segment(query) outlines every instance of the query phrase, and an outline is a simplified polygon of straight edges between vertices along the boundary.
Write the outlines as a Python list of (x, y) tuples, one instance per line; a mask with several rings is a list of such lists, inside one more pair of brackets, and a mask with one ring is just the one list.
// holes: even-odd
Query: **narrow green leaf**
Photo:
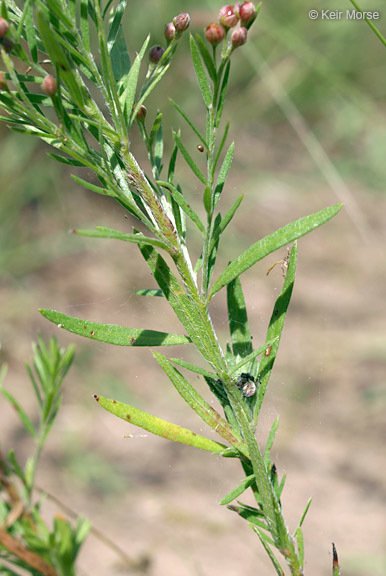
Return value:
[(123, 90), (130, 70), (131, 64), (127, 46), (122, 27), (120, 26), (114, 42), (110, 50), (110, 56), (114, 78), (119, 88), (119, 94)]
[(192, 301), (186, 294), (184, 289), (179, 283), (177, 279), (163, 258), (150, 246), (139, 245), (139, 248), (153, 275), (158, 285), (163, 292), (167, 300), (198, 350), (214, 369), (216, 371), (223, 366), (223, 361), (218, 352), (218, 344), (215, 338), (211, 324), (204, 306), (200, 301)]
[(204, 137), (198, 129), (189, 118), (183, 110), (173, 99), (169, 99), (169, 100), (175, 108), (188, 124), (199, 139), (205, 147), (207, 150), (207, 143)]
[(151, 330), (136, 329), (132, 328), (89, 321), (69, 316), (53, 310), (41, 309), (40, 312), (43, 316), (61, 328), (73, 333), (98, 341), (120, 346), (165, 346), (178, 345), (190, 343), (190, 338), (185, 336)]
[(229, 172), (233, 158), (235, 145), (233, 141), (229, 147), (226, 154), (220, 170), (216, 184), (214, 196), (214, 205), (216, 206), (217, 204), (225, 184), (225, 182)]
[(174, 181), (174, 176), (176, 164), (176, 161), (178, 153), (178, 148), (176, 144), (175, 144), (171, 155), (170, 158), (168, 170), (168, 182), (173, 183)]
[(272, 426), (269, 434), (265, 448), (264, 459), (264, 463), (267, 469), (269, 467), (270, 461), (270, 454), (278, 427), (279, 423), (279, 417), (277, 417)]
[(342, 204), (338, 204), (305, 217), (293, 222), (258, 241), (249, 248), (226, 268), (213, 285), (210, 292), (208, 301), (220, 290), (230, 282), (255, 264), (269, 254), (303, 236), (326, 222), (336, 215), (342, 207)]
[(219, 103), (218, 101), (216, 120), (216, 129), (219, 126), (221, 119), (227, 91), (228, 84), (230, 71), (230, 62), (229, 60), (226, 66), (225, 71), (220, 90)]
[(221, 220), (218, 226), (214, 229), (211, 241), (210, 250), (212, 250), (214, 246), (217, 241), (221, 236), (228, 225), (232, 219), (240, 205), (243, 199), (244, 195), (242, 194), (235, 202), (227, 212)]
[(166, 243), (160, 240), (146, 237), (141, 234), (130, 234), (103, 227), (97, 227), (96, 230), (74, 230), (73, 233), (83, 236), (88, 237), (100, 238), (115, 239), (121, 240), (127, 242), (138, 244), (145, 244), (162, 248), (168, 251), (168, 247)]
[(235, 512), (249, 523), (265, 530), (270, 530), (265, 522), (265, 517), (263, 512), (257, 509), (250, 506), (246, 506), (240, 503), (239, 502), (240, 506), (232, 505), (228, 506), (228, 509)]
[(89, 0), (80, 0), (80, 30), (84, 46), (87, 52), (91, 52), (90, 41), (89, 18), (89, 13), (88, 8)]
[(113, 14), (110, 15), (111, 23), (109, 27), (107, 41), (108, 52), (110, 53), (115, 43), (119, 33), (121, 29), (121, 24), (123, 15), (127, 4), (127, 0), (119, 0), (116, 8)]
[(310, 499), (308, 500), (304, 511), (298, 525), (300, 527), (302, 526), (309, 509), (312, 502), (312, 498), (308, 498)]
[(209, 76), (215, 84), (217, 78), (216, 65), (213, 58), (208, 49), (206, 45), (199, 34), (196, 34), (195, 39), (203, 61), (207, 69)]
[(187, 150), (181, 141), (179, 133), (174, 133), (175, 142), (183, 157), (188, 165), (192, 171), (203, 184), (206, 185), (208, 184), (204, 175)]
[(298, 552), (298, 556), (300, 565), (303, 566), (304, 564), (304, 542), (303, 533), (300, 527), (299, 526), (295, 532), (295, 536), (297, 544)]
[(199, 51), (197, 47), (197, 43), (192, 35), (190, 37), (190, 42), (191, 54), (193, 63), (198, 81), (201, 93), (206, 106), (208, 109), (211, 107), (213, 98), (211, 90), (209, 84), (207, 76), (203, 67)]
[(279, 502), (284, 488), (286, 479), (287, 475), (288, 474), (284, 473), (281, 480), (280, 485), (279, 485), (277, 490), (276, 491), (276, 495)]
[(215, 172), (222, 152), (228, 135), (230, 124), (228, 121), (227, 123), (224, 130), (223, 136), (219, 145), (215, 160), (213, 167), (212, 174), (212, 175), (214, 179)]
[(164, 295), (162, 291), (158, 289), (140, 289), (136, 291), (135, 294), (140, 296), (155, 297), (164, 297)]
[(162, 164), (164, 145), (163, 138), (162, 119), (162, 115), (160, 112), (159, 116), (159, 124), (157, 129), (154, 135), (154, 161), (156, 170), (157, 178), (161, 174), (162, 168)]
[(241, 440), (237, 433), (223, 417), (207, 402), (170, 362), (165, 356), (157, 352), (153, 352), (153, 355), (172, 383), (175, 387), (177, 391), (185, 401), (200, 417), (200, 418), (214, 430), (225, 440), (245, 455), (247, 455), (247, 450), (245, 445)]
[(36, 432), (34, 427), (31, 421), (19, 403), (12, 394), (5, 389), (1, 384), (0, 386), (0, 392), (8, 401), (13, 407), (16, 411), (22, 423), (30, 435), (34, 438), (36, 438)]
[(229, 372), (230, 376), (238, 371), (245, 365), (252, 362), (255, 358), (267, 350), (267, 347), (271, 346), (278, 338), (276, 337), (271, 340), (264, 342), (266, 343), (255, 350), (250, 354), (235, 364)]
[(227, 505), (229, 504), (238, 497), (246, 490), (255, 482), (255, 478), (254, 474), (253, 474), (245, 478), (244, 478), (240, 485), (231, 491), (220, 501), (220, 505)]
[(169, 440), (209, 451), (216, 454), (220, 454), (226, 447), (218, 443), (177, 425), (154, 416), (148, 413), (126, 404), (100, 396), (95, 396), (96, 401), (105, 409), (114, 415), (149, 432)]
[(207, 378), (215, 379), (217, 378), (216, 374), (209, 372), (204, 369), (200, 367), (187, 362), (181, 359), (173, 358), (171, 358), (171, 361), (180, 366), (189, 370), (194, 373), (199, 374)]
[(194, 222), (202, 234), (206, 233), (205, 232), (205, 228), (196, 212), (195, 212), (187, 202), (182, 194), (171, 184), (167, 182), (157, 181), (157, 184), (162, 187), (168, 189), (172, 197), (189, 218)]
[(54, 32), (51, 28), (42, 10), (39, 7), (36, 13), (36, 20), (38, 28), (44, 42), (47, 53), (51, 61), (55, 63), (58, 71), (60, 71), (60, 75), (64, 82), (72, 98), (77, 105), (83, 109), (86, 101), (86, 93), (82, 84), (80, 77), (65, 51), (57, 39)]
[(32, 60), (36, 64), (38, 61), (38, 54), (37, 37), (35, 28), (33, 20), (32, 7), (31, 1), (27, 1), (24, 6), (23, 11), (25, 26), (26, 37)]
[(252, 341), (247, 315), (247, 311), (240, 279), (236, 278), (227, 285), (227, 297), (228, 319), (232, 345), (233, 355), (236, 357), (244, 358), (253, 352)]
[(265, 394), (269, 380), (279, 347), (281, 335), (284, 325), (286, 314), (291, 298), (295, 279), (297, 259), (297, 243), (295, 242), (291, 249), (289, 263), (284, 283), (280, 294), (275, 303), (267, 332), (266, 343), (275, 338), (275, 342), (267, 347), (268, 354), (263, 356), (259, 366), (259, 373), (260, 387), (256, 396), (255, 417), (257, 419)]
[(52, 158), (61, 163), (72, 166), (80, 167), (84, 167), (84, 163), (80, 161), (53, 153), (48, 153), (47, 155)]
[(140, 68), (143, 57), (146, 51), (150, 40), (150, 36), (148, 36), (145, 41), (140, 51), (137, 55), (133, 63), (127, 76), (126, 83), (123, 94), (120, 98), (121, 105), (124, 105), (125, 116), (127, 123), (127, 127), (130, 127), (135, 118), (133, 109), (135, 100)]
[[(269, 556), (278, 576), (285, 576), (285, 574), (273, 552), (264, 534), (258, 528), (254, 528), (255, 532), (257, 533), (260, 540), (262, 544), (268, 555)], [(273, 546), (275, 546), (274, 542), (273, 544), (272, 542)]]
[(96, 193), (105, 196), (117, 197), (115, 193), (99, 186), (93, 184), (73, 174), (71, 174), (72, 179), (76, 182), (83, 187)]

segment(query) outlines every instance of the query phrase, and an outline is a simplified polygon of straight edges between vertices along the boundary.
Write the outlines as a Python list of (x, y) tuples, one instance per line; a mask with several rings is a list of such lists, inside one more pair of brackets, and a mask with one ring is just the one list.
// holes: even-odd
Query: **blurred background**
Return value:
[[(304, 526), (307, 575), (331, 575), (331, 541), (336, 543), (345, 576), (383, 576), (386, 572), (386, 440), (385, 228), (386, 196), (385, 49), (365, 22), (309, 20), (309, 9), (352, 9), (348, 1), (266, 2), (245, 46), (234, 52), (225, 120), (231, 121), (230, 136), (237, 144), (231, 174), (223, 194), (221, 210), (226, 210), (240, 193), (246, 194), (239, 213), (223, 238), (217, 272), (254, 241), (293, 220), (339, 201), (346, 204), (338, 217), (299, 242), (299, 261), (296, 283), (280, 349), (261, 417), (259, 437), (263, 446), (272, 421), (280, 414), (280, 425), (273, 453), (279, 474), (288, 473), (282, 504), (289, 527), (294, 530), (310, 495), (314, 499)], [(31, 341), (56, 334), (61, 344), (76, 343), (76, 361), (65, 383), (64, 403), (42, 458), (37, 484), (79, 513), (124, 549), (143, 574), (166, 576), (267, 576), (274, 573), (257, 538), (237, 516), (217, 505), (221, 498), (243, 478), (237, 463), (146, 435), (101, 410), (92, 399), (93, 392), (113, 397), (200, 432), (201, 424), (172, 389), (148, 350), (116, 348), (60, 332), (39, 315), (38, 308), (51, 308), (90, 320), (177, 332), (181, 330), (164, 302), (134, 296), (136, 289), (156, 287), (134, 245), (69, 236), (68, 229), (100, 225), (130, 231), (132, 224), (118, 204), (77, 187), (66, 168), (47, 158), (47, 146), (11, 132), (0, 124), (0, 239), (1, 359), (10, 365), (5, 385), (36, 413), (23, 363), (31, 358)], [(134, 56), (150, 29), (153, 44), (163, 43), (163, 28), (180, 10), (190, 12), (195, 33), (216, 19), (221, 3), (198, 0), (175, 1), (131, 0), (124, 22), (130, 54)], [(200, 162), (196, 139), (167, 102), (170, 96), (195, 118), (205, 117), (184, 37), (170, 72), (147, 104), (151, 119), (158, 107), (164, 112), (165, 127), (181, 128), (187, 146)], [(274, 301), (283, 283), (279, 265), (266, 277), (267, 268), (287, 254), (285, 249), (255, 266), (242, 277), (256, 347), (263, 343)], [(103, 576), (124, 573), (119, 557), (91, 534), (79, 561), (80, 574)], [(15, 448), (22, 459), (32, 450), (13, 410), (0, 398), (0, 428), (2, 449)], [(227, 340), (225, 297), (222, 292), (213, 300), (212, 317), (224, 345)], [(201, 190), (179, 164), (179, 178), (192, 202), (201, 211)], [(363, 9), (380, 10), (379, 28), (386, 34), (386, 10), (379, 3), (363, 0)], [(143, 163), (147, 163), (136, 127), (131, 134), (133, 149)], [(169, 353), (197, 363), (194, 353), (182, 347)], [(191, 234), (193, 253), (199, 255), (198, 239)], [(59, 506), (47, 501), (47, 519)], [(164, 129), (168, 154), (172, 130)], [(197, 387), (210, 399), (198, 378)]]

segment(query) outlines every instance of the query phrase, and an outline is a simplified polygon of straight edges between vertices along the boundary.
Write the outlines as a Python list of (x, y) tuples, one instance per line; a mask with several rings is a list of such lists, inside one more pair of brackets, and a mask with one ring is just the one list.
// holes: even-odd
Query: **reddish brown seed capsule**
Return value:
[(139, 121), (143, 122), (145, 119), (147, 114), (147, 110), (145, 106), (143, 105), (141, 105), (138, 110), (136, 115), (136, 119)]
[(3, 37), (5, 38), (2, 38), (1, 45), (4, 49), (6, 53), (10, 53), (12, 51), (13, 47), (13, 43), (11, 39), (7, 37)]
[(57, 90), (57, 82), (55, 78), (51, 75), (47, 75), (44, 79), (42, 83), (42, 88), (43, 92), (49, 96), (54, 96)]
[(216, 46), (219, 44), (224, 40), (225, 36), (225, 29), (220, 24), (212, 23), (206, 29), (205, 35), (206, 39), (211, 45)]
[(149, 49), (149, 59), (151, 63), (157, 64), (160, 60), (164, 52), (164, 48), (158, 45), (156, 45)]
[(0, 39), (4, 38), (4, 37), (7, 33), (9, 29), (9, 25), (8, 21), (1, 17), (0, 18)]
[(228, 29), (233, 27), (237, 25), (238, 21), (238, 17), (235, 13), (233, 5), (226, 5), (221, 8), (219, 14), (219, 21), (220, 23), (223, 27)]
[(187, 13), (181, 13), (173, 19), (173, 23), (177, 32), (183, 32), (189, 27), (190, 21), (190, 15)]
[(247, 29), (243, 27), (234, 30), (231, 37), (232, 47), (236, 48), (246, 43), (247, 39)]

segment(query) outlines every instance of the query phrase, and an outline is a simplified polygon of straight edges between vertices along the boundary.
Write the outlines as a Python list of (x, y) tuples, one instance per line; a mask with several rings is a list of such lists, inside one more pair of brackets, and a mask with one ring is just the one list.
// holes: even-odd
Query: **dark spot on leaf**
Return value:
[(118, 402), (115, 400), (113, 400), (113, 404), (116, 404)]
[(83, 329), (87, 329), (87, 325), (86, 327), (84, 324)]
[(134, 345), (136, 342), (136, 338), (131, 338), (130, 341), (130, 345)]
[(95, 335), (95, 331), (91, 331), (90, 333), (92, 337), (93, 336)]
[(126, 414), (126, 418), (129, 422), (131, 419), (131, 415), (130, 414)]
[(274, 314), (276, 317), (279, 313), (279, 310), (277, 309), (274, 310)]
[(100, 399), (98, 395), (97, 396), (95, 393), (94, 398), (98, 403)]

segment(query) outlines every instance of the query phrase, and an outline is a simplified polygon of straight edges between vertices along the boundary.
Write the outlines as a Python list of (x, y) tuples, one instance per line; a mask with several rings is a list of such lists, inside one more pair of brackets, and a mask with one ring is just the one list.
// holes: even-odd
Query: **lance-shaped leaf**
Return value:
[(187, 369), (194, 373), (199, 374), (207, 378), (214, 379), (216, 379), (216, 374), (209, 372), (206, 370), (198, 366), (192, 364), (180, 359), (174, 358), (172, 358), (171, 361), (180, 366)]
[(225, 184), (225, 182), (229, 172), (233, 158), (235, 146), (234, 142), (232, 142), (229, 147), (226, 154), (221, 167), (216, 184), (214, 195), (214, 205), (216, 206), (217, 204)]
[(162, 291), (158, 289), (138, 289), (140, 290), (136, 290), (135, 294), (140, 296), (153, 297), (164, 297), (164, 295)]
[(240, 205), (243, 199), (243, 195), (240, 195), (238, 199), (235, 202), (229, 209), (221, 219), (218, 226), (213, 230), (210, 247), (210, 251), (213, 249), (217, 241), (220, 237), (232, 219)]
[(246, 306), (240, 279), (236, 278), (227, 285), (227, 296), (228, 318), (232, 345), (233, 355), (243, 358), (252, 353), (253, 349), (247, 314)]
[(162, 181), (157, 181), (157, 184), (164, 188), (168, 189), (172, 197), (189, 218), (194, 222), (200, 231), (204, 234), (205, 228), (196, 212), (194, 211), (185, 199), (183, 195), (170, 183)]
[(271, 340), (267, 340), (263, 346), (261, 346), (252, 352), (252, 353), (245, 357), (234, 365), (229, 372), (230, 376), (238, 371), (245, 365), (251, 362), (258, 356), (267, 350), (267, 347), (271, 347), (273, 343), (277, 341), (278, 337), (276, 337)]
[(150, 246), (140, 245), (139, 248), (160, 288), (180, 321), (184, 327), (192, 341), (203, 356), (214, 368), (216, 372), (225, 369), (224, 364), (213, 329), (205, 308), (202, 302), (194, 301), (187, 296), (184, 289), (179, 283), (177, 279), (163, 258)]
[(83, 236), (90, 237), (99, 238), (116, 239), (137, 244), (145, 244), (153, 246), (157, 246), (164, 249), (169, 249), (166, 243), (160, 240), (146, 237), (141, 234), (131, 234), (125, 233), (115, 230), (103, 227), (96, 227), (96, 230), (74, 230), (73, 233)]
[(71, 176), (73, 180), (83, 187), (96, 193), (102, 195), (107, 196), (116, 197), (115, 193), (107, 189), (93, 184), (77, 176), (72, 174)]
[(309, 498), (309, 500), (307, 502), (305, 509), (299, 522), (298, 528), (302, 526), (306, 516), (310, 507), (312, 502), (312, 498)]
[(204, 175), (187, 150), (183, 144), (180, 137), (179, 133), (173, 133), (175, 141), (178, 148), (186, 162), (192, 171), (203, 184), (206, 185), (208, 184)]
[(190, 338), (182, 335), (171, 334), (152, 330), (135, 329), (116, 325), (104, 324), (85, 320), (69, 316), (53, 310), (41, 309), (40, 312), (45, 318), (68, 331), (88, 338), (102, 342), (120, 346), (166, 346), (186, 344), (191, 342)]
[(270, 463), (270, 454), (273, 444), (279, 423), (279, 417), (277, 417), (272, 426), (269, 434), (265, 448), (264, 458), (264, 462), (267, 469), (268, 468)]
[(253, 530), (256, 532), (264, 548), (269, 556), (278, 576), (286, 576), (283, 570), (273, 552), (271, 546), (276, 547), (274, 542), (268, 538), (262, 531), (252, 525)]
[(201, 133), (183, 110), (174, 100), (170, 99), (169, 99), (171, 103), (188, 124), (194, 132), (205, 147), (206, 148), (208, 147), (205, 139)]
[(244, 505), (239, 502), (239, 505), (231, 505), (227, 508), (235, 512), (251, 524), (265, 530), (270, 530), (265, 522), (265, 517), (264, 513), (256, 508), (249, 506)]
[(213, 97), (211, 91), (206, 73), (202, 63), (199, 50), (198, 50), (196, 42), (193, 36), (190, 36), (190, 42), (191, 54), (194, 67), (203, 99), (207, 108), (211, 106)]
[(154, 416), (148, 413), (126, 404), (100, 396), (94, 395), (96, 401), (105, 409), (114, 415), (151, 433), (172, 441), (202, 449), (217, 454), (221, 454), (227, 447), (175, 424)]
[(304, 541), (302, 529), (298, 527), (294, 535), (296, 540), (298, 552), (299, 561), (302, 567), (304, 563)]
[(43, 39), (47, 53), (51, 61), (55, 63), (66, 86), (73, 100), (83, 109), (85, 103), (88, 98), (83, 84), (73, 64), (64, 50), (57, 40), (54, 33), (40, 7), (36, 12), (36, 19), (37, 25)]
[(124, 107), (125, 115), (128, 127), (130, 126), (134, 118), (132, 117), (136, 93), (140, 68), (142, 60), (147, 48), (150, 38), (148, 35), (140, 51), (134, 61), (128, 74), (126, 79), (124, 92), (120, 98), (121, 105)]
[(291, 223), (258, 241), (250, 247), (234, 261), (228, 265), (226, 269), (214, 283), (210, 291), (208, 301), (222, 288), (237, 277), (255, 264), (269, 254), (303, 236), (328, 221), (340, 211), (342, 204), (337, 204), (305, 217), (301, 218), (296, 221)]
[(259, 368), (259, 375), (260, 385), (258, 393), (255, 397), (255, 420), (257, 423), (257, 418), (263, 401), (268, 383), (276, 357), (285, 320), (287, 310), (291, 299), (295, 278), (297, 258), (297, 245), (295, 242), (290, 253), (290, 258), (285, 280), (280, 294), (275, 303), (267, 332), (266, 342), (276, 339), (273, 344), (268, 346), (267, 351), (269, 354), (262, 357)]
[(170, 362), (166, 357), (159, 353), (153, 351), (153, 355), (172, 383), (178, 392), (186, 402), (200, 417), (200, 418), (221, 436), (221, 437), (246, 456), (248, 453), (245, 445), (238, 434), (230, 425), (195, 389)]
[(20, 404), (10, 392), (8, 392), (0, 383), (0, 392), (11, 404), (18, 414), (21, 421), (30, 435), (34, 438), (37, 436), (36, 431), (31, 421), (23, 409)]
[(254, 474), (251, 475), (244, 478), (240, 485), (231, 491), (220, 501), (220, 505), (227, 505), (229, 504), (238, 497), (245, 491), (255, 482), (255, 478)]

